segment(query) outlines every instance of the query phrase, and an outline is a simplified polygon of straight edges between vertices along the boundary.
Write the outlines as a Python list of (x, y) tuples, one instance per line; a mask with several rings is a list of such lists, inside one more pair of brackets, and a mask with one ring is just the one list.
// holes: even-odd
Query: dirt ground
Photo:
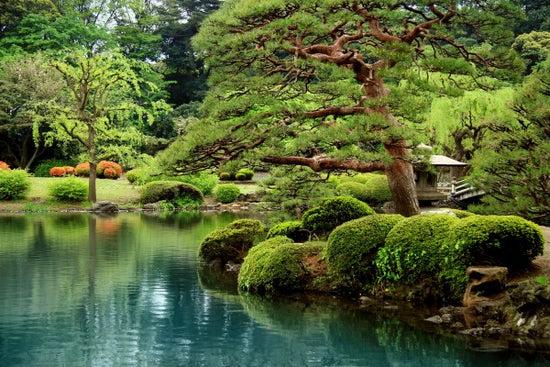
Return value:
[(509, 274), (509, 281), (517, 281), (540, 276), (546, 276), (550, 281), (550, 227), (541, 226), (546, 242), (545, 243), (545, 247), (543, 255), (539, 256), (533, 261), (532, 266), (528, 269), (519, 273)]

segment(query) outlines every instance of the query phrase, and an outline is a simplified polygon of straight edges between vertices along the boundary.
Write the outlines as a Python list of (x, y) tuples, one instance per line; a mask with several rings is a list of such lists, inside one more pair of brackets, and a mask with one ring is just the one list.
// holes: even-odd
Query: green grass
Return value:
[[(84, 209), (90, 206), (90, 202), (69, 202), (56, 200), (49, 195), (48, 190), (48, 186), (54, 181), (62, 178), (42, 177), (30, 177), (31, 186), (30, 190), (27, 194), (26, 199), (17, 201), (0, 201), (0, 211), (41, 211), (71, 209)], [(97, 201), (110, 201), (116, 203), (121, 207), (136, 206), (139, 200), (140, 188), (135, 188), (126, 180), (97, 179), (96, 183)], [(89, 178), (77, 178), (87, 183)]]

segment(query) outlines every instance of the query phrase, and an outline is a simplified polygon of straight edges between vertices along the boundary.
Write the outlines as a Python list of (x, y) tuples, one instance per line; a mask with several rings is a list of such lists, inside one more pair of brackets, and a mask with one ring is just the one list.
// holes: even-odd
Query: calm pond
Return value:
[(142, 213), (123, 213), (113, 218), (97, 218), (87, 214), (38, 214), (0, 217), (0, 366), (339, 366), (547, 366), (549, 360), (509, 353), (483, 353), (471, 350), (464, 340), (439, 336), (416, 330), (398, 321), (369, 314), (336, 300), (271, 300), (238, 294), (233, 287), (226, 287), (199, 271), (197, 256), (199, 243), (212, 230), (237, 218), (235, 214), (175, 213), (158, 217)]

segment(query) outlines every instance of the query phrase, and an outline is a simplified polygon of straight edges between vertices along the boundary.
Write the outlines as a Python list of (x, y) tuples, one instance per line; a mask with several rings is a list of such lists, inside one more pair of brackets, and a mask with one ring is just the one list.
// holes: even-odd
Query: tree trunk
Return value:
[(413, 166), (409, 159), (408, 155), (410, 152), (406, 145), (406, 141), (402, 139), (385, 144), (385, 149), (393, 157), (393, 162), (386, 167), (385, 171), (395, 207), (395, 212), (407, 217), (419, 214), (419, 206), (417, 198), (416, 187), (414, 176)]
[(96, 170), (97, 166), (96, 159), (95, 134), (95, 131), (91, 123), (88, 127), (88, 144), (90, 160), (89, 159), (90, 168), (89, 179), (89, 183), (88, 200), (92, 203), (96, 203), (97, 200), (96, 195), (96, 180), (97, 174)]

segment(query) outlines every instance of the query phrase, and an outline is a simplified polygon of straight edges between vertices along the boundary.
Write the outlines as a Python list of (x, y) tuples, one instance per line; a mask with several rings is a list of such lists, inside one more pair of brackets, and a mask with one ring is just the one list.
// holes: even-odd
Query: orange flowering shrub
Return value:
[(75, 168), (70, 166), (66, 166), (62, 167), (65, 169), (65, 174), (68, 175), (74, 175), (75, 173)]
[(90, 166), (89, 162), (85, 162), (87, 163), (82, 163), (77, 165), (75, 168), (75, 175), (78, 176), (89, 176), (90, 170)]
[(108, 161), (100, 161), (98, 165), (97, 166), (97, 171), (98, 177), (101, 177), (115, 179), (119, 178), (122, 174), (122, 167), (118, 164), (116, 162)]
[(6, 163), (2, 161), (0, 161), (0, 170), (10, 170), (9, 165)]
[(65, 176), (66, 172), (65, 168), (63, 167), (52, 167), (49, 172), (50, 176), (55, 177), (60, 177)]

